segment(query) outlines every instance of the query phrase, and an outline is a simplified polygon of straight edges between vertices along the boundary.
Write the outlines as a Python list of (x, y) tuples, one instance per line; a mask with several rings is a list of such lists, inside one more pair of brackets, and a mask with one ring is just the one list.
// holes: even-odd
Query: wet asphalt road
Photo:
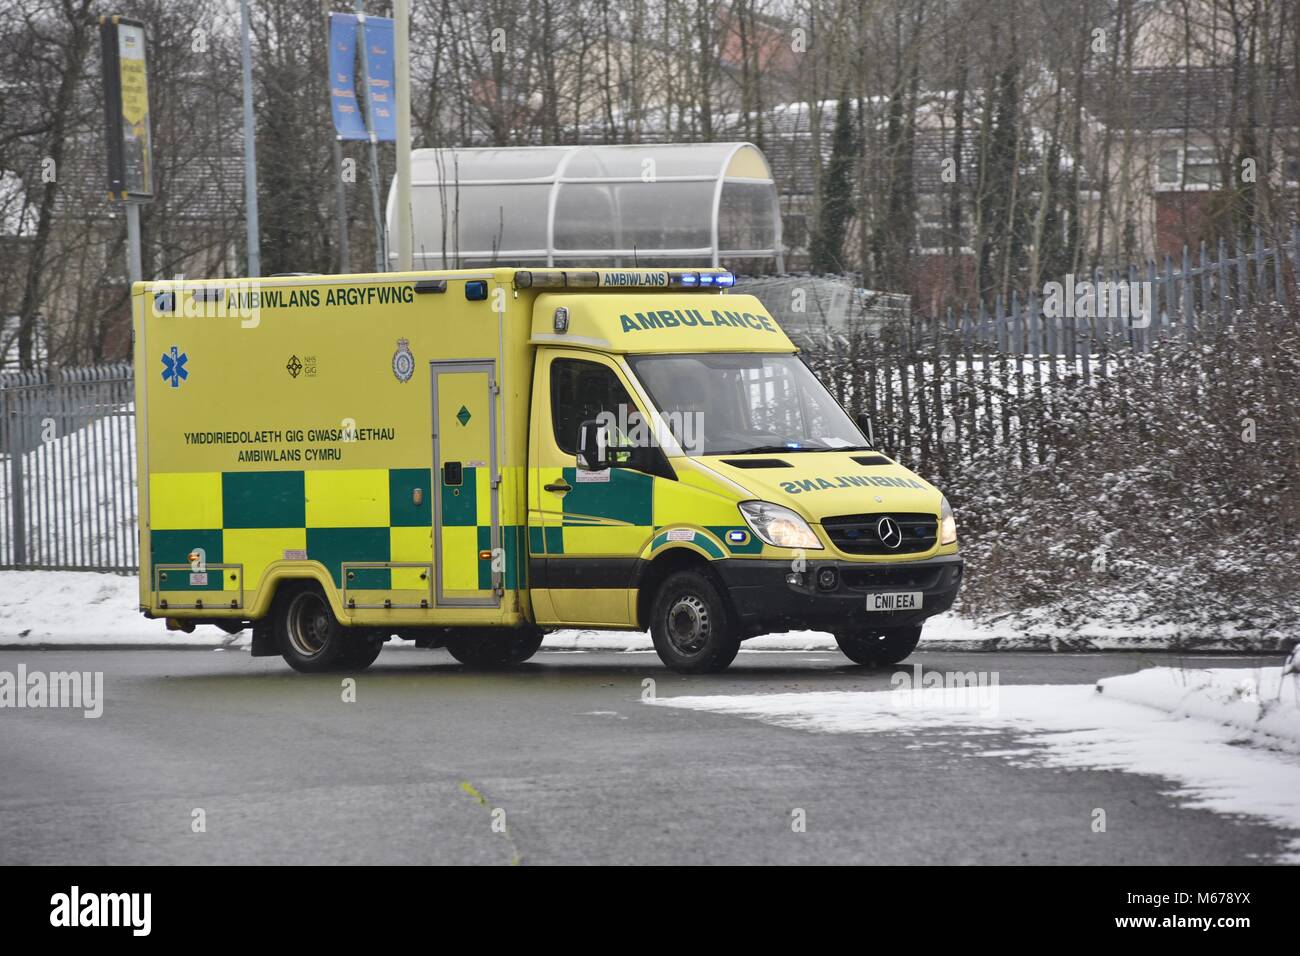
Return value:
[[(279, 659), (252, 659), (243, 651), (0, 649), (0, 670), (97, 670), (105, 673), (105, 710), (97, 721), (68, 710), (0, 710), (0, 863), (134, 864), (139, 863), (509, 863), (1240, 864), (1268, 861), (1286, 834), (1266, 826), (1180, 806), (1161, 780), (1117, 772), (1016, 767), (1002, 759), (979, 756), (961, 735), (819, 735), (747, 719), (641, 704), (642, 680), (653, 677), (658, 695), (890, 689), (890, 673), (853, 667), (838, 654), (745, 652), (724, 675), (686, 678), (665, 671), (653, 654), (546, 652), (509, 673), (469, 673), (442, 651), (389, 650), (357, 680), (355, 703), (342, 702), (341, 677), (293, 674)], [(1176, 658), (1167, 654), (931, 653), (913, 655), (928, 670), (997, 671), (1001, 683), (1085, 683), (1159, 663), (1250, 667), (1276, 660), (1240, 657)], [(1108, 832), (1091, 833), (1091, 810), (1107, 808)], [(792, 833), (793, 809), (806, 811), (807, 832)], [(982, 736), (979, 749), (999, 749), (1011, 740)], [(196, 809), (202, 809), (207, 832), (192, 832)]]

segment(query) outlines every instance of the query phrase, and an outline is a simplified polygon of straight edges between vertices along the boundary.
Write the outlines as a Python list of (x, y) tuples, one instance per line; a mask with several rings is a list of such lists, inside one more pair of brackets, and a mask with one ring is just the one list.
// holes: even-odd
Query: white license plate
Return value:
[(866, 605), (866, 611), (886, 612), (915, 610), (922, 608), (923, 592), (889, 592), (887, 593), (872, 593), (867, 596)]

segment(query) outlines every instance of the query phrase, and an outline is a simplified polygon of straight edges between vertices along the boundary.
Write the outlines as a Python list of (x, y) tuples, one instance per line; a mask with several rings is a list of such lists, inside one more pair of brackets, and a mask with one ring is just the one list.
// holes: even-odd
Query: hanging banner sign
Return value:
[(103, 16), (100, 20), (102, 75), (105, 109), (105, 135), (107, 147), (108, 190), (112, 199), (150, 200), (154, 193), (145, 26), (141, 23), (116, 16)]
[(368, 139), (363, 116), (356, 97), (354, 67), (356, 56), (357, 19), (355, 15), (330, 13), (330, 51), (329, 58), (331, 107), (336, 134), (344, 140)]
[(395, 74), (394, 48), (395, 44), (394, 21), (390, 18), (367, 16), (364, 25), (364, 37), (367, 44), (367, 57), (369, 72), (369, 101), (371, 128), (378, 141), (396, 141)]
[(396, 137), (394, 42), (394, 26), (391, 18), (366, 16), (363, 30), (358, 30), (358, 17), (352, 14), (330, 13), (330, 68), (332, 112), (335, 130), (340, 139), (361, 140), (370, 138), (356, 91), (357, 82), (356, 71), (358, 34), (364, 33), (368, 71), (368, 101), (370, 125), (378, 141), (394, 141)]

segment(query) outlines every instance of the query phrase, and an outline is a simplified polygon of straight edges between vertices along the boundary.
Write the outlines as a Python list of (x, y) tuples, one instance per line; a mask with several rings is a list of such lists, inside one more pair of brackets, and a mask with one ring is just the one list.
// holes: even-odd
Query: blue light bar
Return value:
[(685, 287), (693, 287), (698, 285), (700, 277), (697, 274), (690, 273), (680, 275), (679, 280), (680, 284)]
[(714, 284), (715, 276), (711, 274), (701, 274), (699, 277), (699, 286), (709, 286)]
[(713, 277), (715, 285), (721, 287), (730, 287), (735, 285), (735, 278), (734, 274), (728, 272), (719, 274)]

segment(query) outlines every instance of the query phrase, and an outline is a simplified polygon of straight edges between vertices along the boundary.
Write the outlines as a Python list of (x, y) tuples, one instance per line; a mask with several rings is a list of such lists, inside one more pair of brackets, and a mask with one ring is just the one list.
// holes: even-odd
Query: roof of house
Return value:
[[(1210, 130), (1227, 128), (1239, 123), (1245, 112), (1244, 78), (1238, 77), (1234, 85), (1234, 69), (1222, 66), (1136, 68), (1130, 75), (1096, 72), (1089, 75), (1084, 86), (1084, 107), (1102, 124), (1116, 128), (1142, 130)], [(1261, 119), (1269, 102), (1279, 96), (1288, 97), (1287, 80), (1281, 70), (1268, 75), (1261, 71), (1259, 77), (1261, 93)]]
[[(199, 155), (191, 157), (183, 164), (156, 164), (155, 194), (158, 201), (166, 202), (170, 219), (206, 222), (235, 219), (242, 215), (243, 193), (243, 168), (242, 151), (235, 149), (218, 155)], [(56, 195), (56, 210), (59, 215), (98, 219), (112, 218), (119, 214), (116, 203), (108, 199), (105, 169), (101, 161), (84, 154), (67, 162), (60, 178), (65, 185)]]

